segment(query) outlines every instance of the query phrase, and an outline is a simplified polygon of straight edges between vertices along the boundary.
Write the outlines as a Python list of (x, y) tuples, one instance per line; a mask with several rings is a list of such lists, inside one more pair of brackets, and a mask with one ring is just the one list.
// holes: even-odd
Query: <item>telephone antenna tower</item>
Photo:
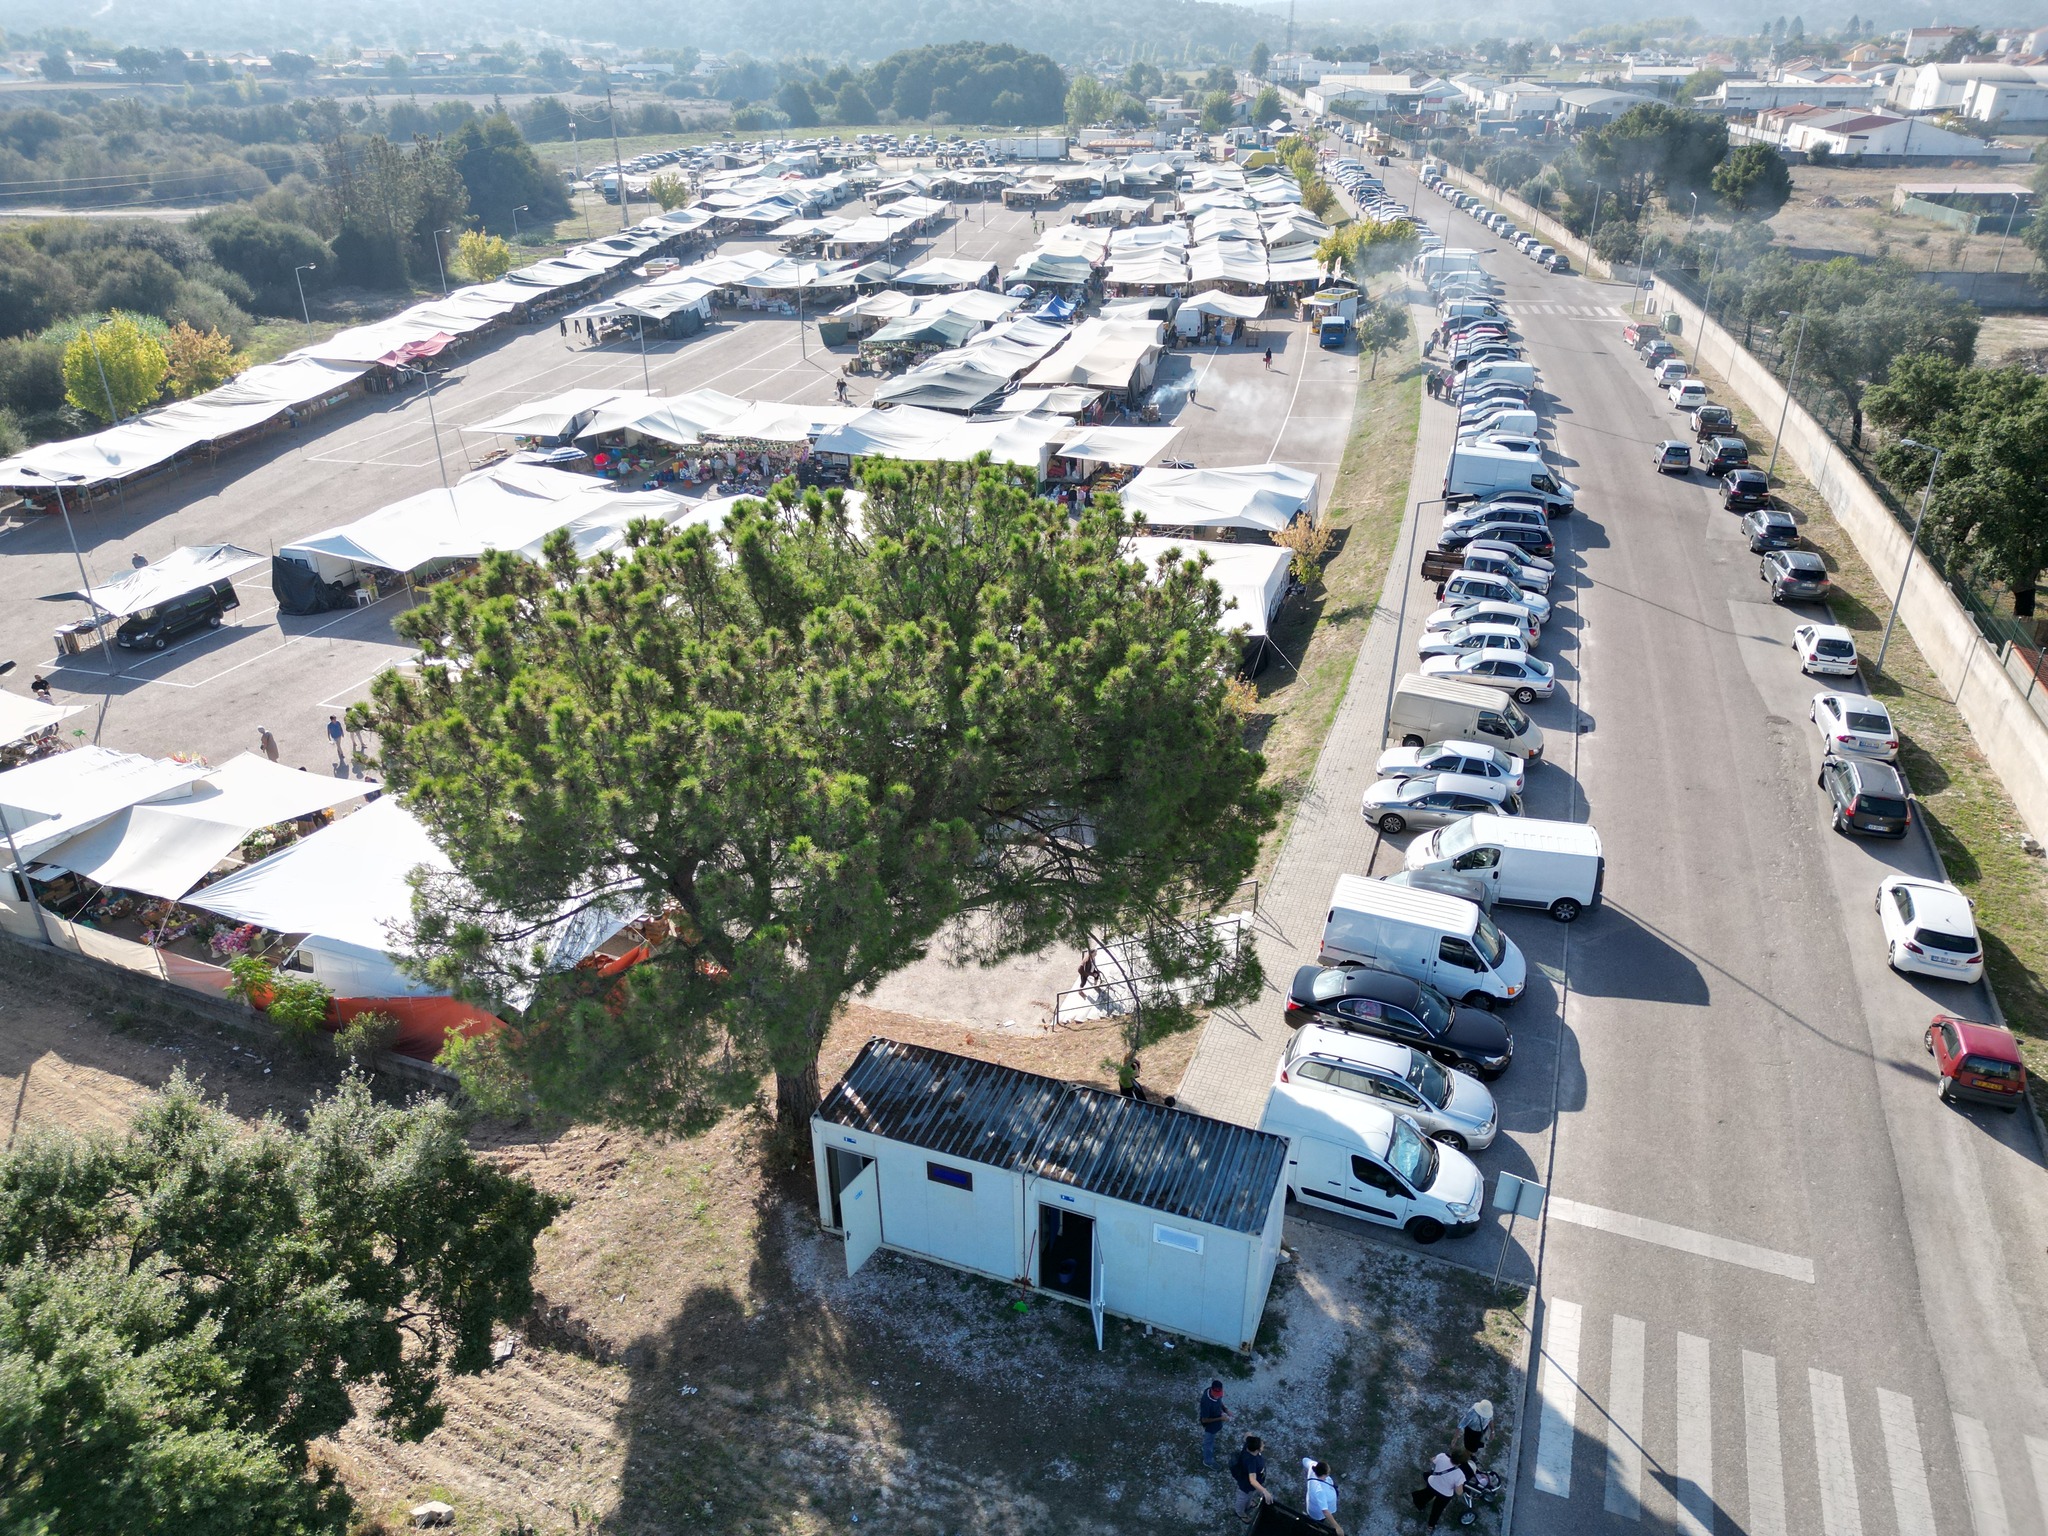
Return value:
[(1295, 16), (1295, 0), (1290, 0), (1285, 46), (1285, 51), (1291, 54), (1294, 50)]

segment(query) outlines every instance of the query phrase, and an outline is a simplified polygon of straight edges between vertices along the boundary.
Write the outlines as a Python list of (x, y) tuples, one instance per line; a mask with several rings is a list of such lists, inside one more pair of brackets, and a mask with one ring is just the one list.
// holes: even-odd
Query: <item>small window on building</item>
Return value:
[(973, 1176), (970, 1171), (932, 1162), (927, 1162), (927, 1176), (930, 1181), (969, 1191), (973, 1189)]
[(1203, 1250), (1203, 1239), (1201, 1235), (1176, 1229), (1156, 1223), (1153, 1228), (1154, 1242), (1194, 1254), (1200, 1254)]

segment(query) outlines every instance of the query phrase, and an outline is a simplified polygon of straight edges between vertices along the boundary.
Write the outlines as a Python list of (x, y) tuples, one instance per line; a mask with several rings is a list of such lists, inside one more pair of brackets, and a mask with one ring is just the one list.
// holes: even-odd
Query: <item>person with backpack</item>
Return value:
[(1235, 1486), (1235, 1511), (1240, 1520), (1249, 1523), (1256, 1513), (1258, 1504), (1273, 1502), (1273, 1495), (1263, 1482), (1267, 1462), (1262, 1454), (1263, 1442), (1258, 1435), (1246, 1435), (1242, 1449), (1233, 1456), (1229, 1469)]
[[(1423, 1485), (1412, 1493), (1411, 1498), (1417, 1510), (1427, 1512), (1427, 1529), (1436, 1529), (1444, 1510), (1465, 1490), (1466, 1473), (1455, 1465), (1448, 1454), (1440, 1452), (1433, 1459)], [(1461, 1518), (1461, 1523), (1470, 1523), (1472, 1517), (1469, 1512)]]
[(1304, 1509), (1308, 1519), (1339, 1536), (1346, 1536), (1336, 1517), (1339, 1493), (1326, 1463), (1311, 1457), (1303, 1457), (1302, 1462), (1306, 1480)]

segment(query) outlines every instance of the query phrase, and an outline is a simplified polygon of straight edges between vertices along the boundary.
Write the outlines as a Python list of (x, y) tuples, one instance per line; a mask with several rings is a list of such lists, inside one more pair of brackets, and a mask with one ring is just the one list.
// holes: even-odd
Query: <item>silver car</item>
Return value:
[(1485, 599), (1478, 599), (1449, 604), (1432, 612), (1424, 622), (1425, 634), (1445, 633), (1466, 624), (1504, 624), (1518, 627), (1523, 634), (1526, 648), (1533, 649), (1541, 638), (1541, 622), (1532, 609), (1525, 604)]
[(1434, 828), (1480, 813), (1521, 815), (1521, 800), (1506, 783), (1475, 776), (1443, 773), (1377, 781), (1364, 793), (1362, 813), (1386, 834), (1397, 834), (1412, 827)]
[(1322, 1025), (1304, 1025), (1290, 1039), (1277, 1073), (1279, 1082), (1314, 1084), (1327, 1091), (1357, 1095), (1372, 1103), (1412, 1118), (1425, 1134), (1456, 1149), (1479, 1151), (1490, 1145), (1498, 1129), (1498, 1107), (1489, 1090), (1477, 1078), (1445, 1066), (1408, 1046)]
[(1526, 760), (1490, 745), (1461, 740), (1446, 740), (1419, 747), (1401, 746), (1388, 749), (1376, 762), (1376, 775), (1383, 780), (1449, 773), (1502, 781), (1519, 795), (1525, 788)]
[(1437, 633), (1424, 632), (1418, 647), (1420, 658), (1427, 659), (1435, 656), (1456, 655), (1479, 651), (1498, 651), (1519, 657), (1528, 654), (1520, 626), (1491, 623), (1476, 623)]

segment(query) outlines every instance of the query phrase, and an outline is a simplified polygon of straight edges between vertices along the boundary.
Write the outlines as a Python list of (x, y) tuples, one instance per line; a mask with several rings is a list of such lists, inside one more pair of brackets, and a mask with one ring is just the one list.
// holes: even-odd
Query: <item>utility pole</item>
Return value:
[(622, 231), (628, 228), (630, 223), (627, 213), (628, 193), (617, 131), (616, 113), (610, 82), (606, 81), (606, 96), (610, 129), (614, 150), (614, 173), (619, 196)]
[(1285, 51), (1289, 53), (1293, 52), (1295, 30), (1296, 10), (1295, 0), (1290, 0), (1285, 43)]

